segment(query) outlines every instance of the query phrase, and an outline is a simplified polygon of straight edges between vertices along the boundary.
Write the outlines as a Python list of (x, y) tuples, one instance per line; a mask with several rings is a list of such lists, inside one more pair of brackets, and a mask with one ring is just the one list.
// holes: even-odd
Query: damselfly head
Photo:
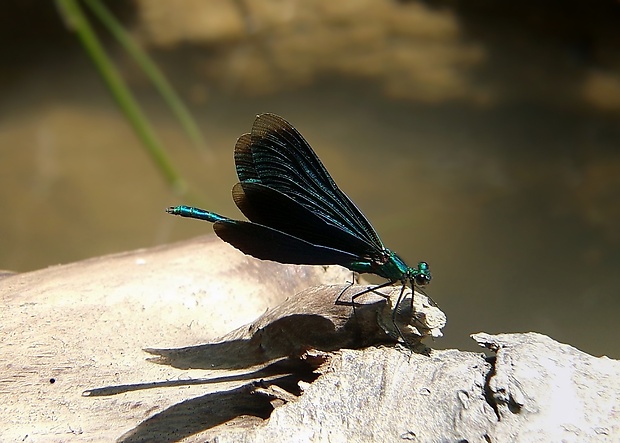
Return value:
[(411, 269), (411, 276), (415, 282), (419, 286), (424, 286), (430, 283), (432, 278), (430, 270), (428, 263), (422, 261), (417, 264), (417, 269)]

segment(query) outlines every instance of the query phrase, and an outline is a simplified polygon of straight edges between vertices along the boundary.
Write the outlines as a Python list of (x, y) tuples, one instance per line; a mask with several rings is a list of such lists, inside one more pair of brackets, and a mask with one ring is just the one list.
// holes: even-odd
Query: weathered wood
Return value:
[(537, 333), (492, 335), (480, 333), (472, 336), (479, 344), (495, 352), (494, 373), (488, 383), (489, 399), (497, 411), (499, 419), (493, 434), (495, 441), (534, 442), (553, 442), (620, 441), (620, 362), (604, 357), (596, 358), (568, 345), (559, 343), (546, 336)]
[[(0, 441), (201, 441), (217, 439), (221, 442), (396, 441), (518, 441), (617, 441), (620, 434), (617, 415), (620, 393), (620, 363), (606, 358), (596, 358), (537, 334), (478, 335), (474, 338), (497, 354), (496, 358), (454, 350), (417, 353), (395, 343), (398, 336), (391, 323), (391, 305), (399, 289), (385, 291), (389, 299), (373, 294), (361, 297), (354, 313), (350, 306), (333, 303), (352, 275), (340, 267), (298, 267), (258, 261), (244, 255), (211, 236), (165, 247), (109, 256), (0, 279), (1, 376)], [(411, 319), (407, 301), (400, 306), (397, 322), (412, 343), (424, 335), (437, 335), (445, 319), (420, 297), (415, 309), (417, 330), (405, 326)], [(358, 290), (354, 286), (342, 296), (345, 301)], [(420, 322), (432, 323), (433, 329), (420, 328)]]
[[(147, 418), (196, 396), (243, 386), (246, 379), (219, 383), (193, 381), (222, 376), (222, 372), (207, 369), (188, 371), (151, 363), (143, 349), (148, 347), (167, 348), (208, 343), (257, 317), (267, 309), (309, 286), (325, 284), (345, 284), (352, 274), (340, 267), (290, 266), (254, 260), (212, 236), (173, 245), (113, 255), (6, 277), (0, 280), (0, 392), (4, 393), (0, 411), (0, 441), (112, 441)], [(108, 387), (119, 394), (112, 396), (83, 397), (82, 392)]]
[(439, 309), (431, 304), (425, 295), (416, 293), (412, 318), (411, 290), (406, 291), (397, 311), (397, 315), (393, 321), (393, 308), (400, 294), (400, 287), (383, 288), (375, 293), (367, 293), (355, 299), (355, 310), (351, 301), (335, 302), (339, 295), (341, 300), (350, 299), (350, 294), (356, 294), (366, 290), (368, 286), (356, 285), (329, 285), (309, 288), (288, 298), (249, 325), (243, 326), (219, 339), (214, 343), (177, 349), (146, 349), (151, 353), (161, 357), (152, 361), (184, 369), (197, 368), (240, 369), (263, 365), (278, 359), (303, 357), (307, 350), (331, 351), (347, 348), (355, 349), (380, 344), (395, 344), (404, 337), (407, 346), (419, 352), (426, 352), (426, 347), (419, 342), (426, 336), (439, 337), (441, 328), (445, 325), (445, 317)]
[(429, 356), (403, 353), (393, 348), (369, 348), (362, 350), (344, 350), (334, 354), (322, 376), (307, 387), (300, 398), (276, 409), (267, 422), (250, 430), (219, 429), (217, 433), (204, 433), (201, 437), (218, 437), (218, 442), (268, 442), (277, 441), (300, 442), (338, 441), (357, 442), (377, 441), (386, 442), (410, 441), (433, 442), (611, 442), (620, 440), (620, 422), (617, 415), (620, 398), (620, 362), (605, 358), (596, 358), (539, 334), (477, 335), (473, 337), (482, 344), (497, 351), (496, 359), (487, 359), (483, 355), (456, 351), (432, 351)]

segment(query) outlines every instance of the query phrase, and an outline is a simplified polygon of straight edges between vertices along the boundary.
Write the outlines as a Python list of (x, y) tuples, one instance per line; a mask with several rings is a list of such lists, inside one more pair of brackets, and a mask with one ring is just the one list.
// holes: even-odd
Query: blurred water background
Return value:
[[(387, 245), (412, 264), (426, 259), (435, 277), (428, 291), (448, 315), (449, 324), (434, 347), (478, 350), (467, 335), (476, 332), (540, 332), (593, 354), (620, 357), (618, 334), (620, 303), (620, 4), (614, 1), (519, 2), (511, 5), (487, 1), (295, 1), (187, 0), (172, 2), (136, 0), (106, 2), (163, 70), (198, 120), (210, 152), (196, 151), (133, 60), (100, 27), (97, 31), (143, 106), (179, 170), (208, 209), (238, 218), (229, 192), (236, 181), (232, 154), (236, 137), (249, 130), (256, 113), (275, 112), (290, 121), (306, 137), (337, 182), (370, 219)], [(157, 245), (212, 232), (211, 225), (166, 216), (163, 208), (184, 202), (168, 188), (124, 118), (74, 34), (69, 32), (52, 2), (4, 1), (0, 21), (0, 269), (27, 271), (104, 254)]]

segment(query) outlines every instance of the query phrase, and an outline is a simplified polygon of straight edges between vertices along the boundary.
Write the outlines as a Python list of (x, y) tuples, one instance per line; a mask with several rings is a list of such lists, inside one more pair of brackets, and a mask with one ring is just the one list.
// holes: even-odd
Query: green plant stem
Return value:
[(102, 46), (84, 14), (77, 0), (56, 0), (59, 9), (66, 21), (67, 26), (76, 33), (83, 46), (93, 61), (118, 104), (148, 151), (150, 155), (170, 186), (177, 192), (183, 195), (186, 191), (186, 187), (183, 181), (172, 165), (164, 149), (128, 88), (117, 70), (106, 54)]
[(141, 49), (135, 41), (126, 31), (123, 27), (110, 12), (108, 8), (99, 0), (82, 0), (90, 9), (134, 59), (149, 78), (164, 99), (183, 128), (197, 148), (205, 149), (206, 145), (198, 126), (185, 106), (165, 77), (146, 52)]

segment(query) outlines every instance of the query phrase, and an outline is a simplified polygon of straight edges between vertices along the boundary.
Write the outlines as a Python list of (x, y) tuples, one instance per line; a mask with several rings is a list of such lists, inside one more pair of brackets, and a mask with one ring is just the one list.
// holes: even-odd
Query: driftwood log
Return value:
[(98, 258), (23, 274), (0, 273), (1, 374), (0, 441), (46, 442), (91, 441), (226, 442), (388, 442), (395, 441), (445, 442), (620, 441), (620, 362), (606, 358), (596, 358), (539, 334), (473, 335), (493, 356), (453, 350), (435, 351), (420, 342), (426, 335), (439, 336), (446, 317), (421, 294), (408, 295), (391, 316), (400, 288), (357, 298), (354, 310), (349, 297), (367, 286), (350, 286), (351, 272), (338, 267), (288, 266), (251, 259), (211, 236), (178, 244)]

